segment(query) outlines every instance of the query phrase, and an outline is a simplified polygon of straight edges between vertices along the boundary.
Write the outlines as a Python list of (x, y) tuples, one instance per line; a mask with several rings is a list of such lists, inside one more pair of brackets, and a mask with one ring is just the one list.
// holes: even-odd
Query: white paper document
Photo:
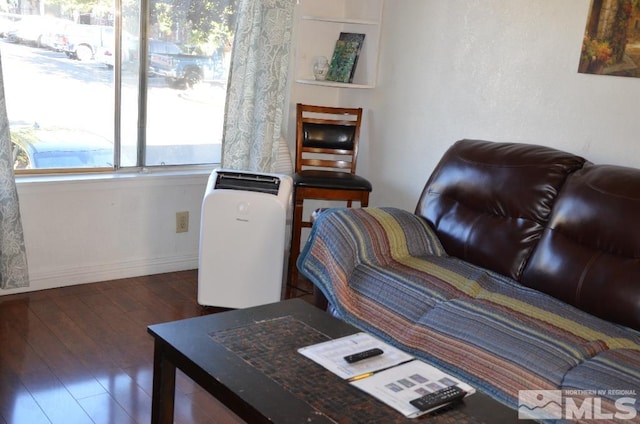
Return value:
[[(410, 401), (445, 388), (455, 385), (466, 391), (468, 396), (476, 391), (473, 387), (439, 370), (438, 368), (416, 359), (411, 355), (380, 340), (369, 334), (363, 332), (300, 348), (298, 352), (316, 362), (356, 387), (373, 396), (411, 419), (431, 411), (421, 411), (412, 405)], [(382, 350), (383, 354), (352, 363), (347, 363), (345, 356), (369, 350), (377, 347)]]
[[(365, 376), (370, 373), (394, 366), (413, 359), (412, 356), (366, 333), (362, 332), (298, 349), (298, 352), (309, 358), (344, 379), (351, 379)], [(343, 358), (348, 355), (365, 351), (374, 348), (382, 349), (383, 354), (350, 364)]]
[(469, 385), (441, 371), (437, 368), (419, 360), (414, 360), (377, 373), (369, 377), (351, 382), (351, 384), (368, 393), (410, 418), (416, 417), (426, 413), (411, 405), (409, 401), (450, 386), (456, 385), (466, 391), (468, 395), (474, 393), (475, 389)]

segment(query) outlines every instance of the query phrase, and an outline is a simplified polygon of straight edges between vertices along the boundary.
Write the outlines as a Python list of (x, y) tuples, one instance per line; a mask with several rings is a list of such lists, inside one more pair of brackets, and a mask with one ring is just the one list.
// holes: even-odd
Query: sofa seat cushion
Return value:
[[(585, 390), (611, 389), (615, 390), (640, 388), (640, 334), (634, 330), (610, 323), (564, 303), (548, 295), (520, 285), (509, 278), (446, 255), (428, 225), (422, 225), (419, 217), (402, 210), (390, 208), (330, 210), (320, 216), (313, 228), (310, 240), (299, 258), (299, 268), (325, 295), (340, 316), (348, 322), (439, 366), (513, 408), (518, 408), (518, 390), (553, 390), (566, 388)], [(616, 397), (612, 396), (603, 408), (613, 410)], [(597, 369), (604, 370), (609, 378), (603, 379)], [(619, 368), (630, 372), (618, 372)]]

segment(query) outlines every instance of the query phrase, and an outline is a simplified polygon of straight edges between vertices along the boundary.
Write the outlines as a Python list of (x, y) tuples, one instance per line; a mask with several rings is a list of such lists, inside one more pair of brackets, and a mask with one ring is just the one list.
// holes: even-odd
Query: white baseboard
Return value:
[(197, 252), (191, 255), (177, 256), (161, 258), (144, 259), (140, 260), (90, 266), (82, 266), (73, 268), (42, 271), (30, 271), (30, 287), (5, 290), (0, 290), (0, 296), (83, 284), (156, 274), (194, 269), (198, 268), (198, 256)]

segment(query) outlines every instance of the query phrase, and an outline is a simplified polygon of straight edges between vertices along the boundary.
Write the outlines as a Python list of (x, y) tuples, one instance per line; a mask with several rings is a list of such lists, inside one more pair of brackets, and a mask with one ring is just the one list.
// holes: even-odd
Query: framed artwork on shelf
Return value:
[(356, 60), (358, 47), (358, 43), (354, 41), (337, 40), (335, 46), (326, 80), (331, 81), (349, 83)]
[(356, 56), (351, 72), (350, 77), (348, 82), (352, 83), (360, 54), (365, 38), (365, 34), (361, 33), (341, 32), (340, 35), (339, 40), (357, 42), (358, 44)]

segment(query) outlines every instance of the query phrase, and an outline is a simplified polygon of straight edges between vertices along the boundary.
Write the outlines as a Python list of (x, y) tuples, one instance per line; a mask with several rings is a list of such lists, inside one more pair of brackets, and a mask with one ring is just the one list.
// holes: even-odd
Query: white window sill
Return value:
[(126, 170), (114, 172), (78, 173), (62, 174), (16, 175), (16, 184), (19, 191), (37, 190), (44, 187), (48, 190), (56, 189), (67, 190), (75, 187), (80, 190), (87, 189), (112, 188), (120, 185), (128, 187), (184, 184), (188, 185), (206, 183), (207, 179), (216, 166), (181, 167), (174, 169), (161, 168), (155, 169), (147, 168), (132, 170)]

